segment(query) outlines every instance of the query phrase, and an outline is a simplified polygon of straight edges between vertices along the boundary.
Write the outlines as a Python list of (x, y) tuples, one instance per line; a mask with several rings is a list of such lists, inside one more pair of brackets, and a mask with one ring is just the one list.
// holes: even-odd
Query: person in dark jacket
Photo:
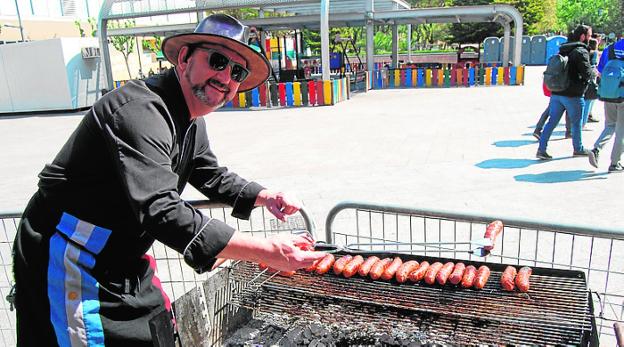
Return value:
[(543, 160), (553, 159), (546, 151), (548, 142), (554, 129), (558, 124), (564, 112), (567, 111), (571, 126), (573, 149), (573, 156), (588, 156), (588, 150), (584, 148), (582, 141), (581, 127), (582, 125), (582, 115), (585, 102), (583, 96), (585, 92), (589, 81), (593, 75), (593, 69), (590, 63), (590, 58), (587, 46), (592, 33), (591, 27), (584, 25), (579, 25), (570, 36), (568, 42), (560, 46), (560, 54), (568, 57), (568, 75), (570, 83), (568, 88), (561, 92), (553, 92), (550, 101), (550, 117), (540, 137), (539, 146), (536, 157)]
[(313, 241), (307, 236), (290, 236), (259, 238), (242, 234), (226, 224), (203, 214), (181, 199), (180, 195), (188, 182), (211, 200), (232, 206), (234, 217), (247, 219), (255, 206), (264, 206), (279, 219), (298, 210), (301, 205), (286, 194), (269, 191), (257, 183), (247, 181), (219, 164), (209, 145), (203, 116), (217, 109), (242, 91), (253, 89), (269, 77), (270, 62), (247, 45), (247, 28), (230, 16), (219, 14), (206, 17), (192, 33), (170, 36), (161, 44), (164, 55), (176, 68), (144, 81), (131, 81), (105, 95), (93, 105), (51, 164), (46, 165), (40, 174), (38, 188), (24, 212), (14, 243), (14, 268), (16, 295), (18, 346), (154, 346), (149, 323), (160, 322), (158, 335), (168, 334), (173, 339), (174, 325), (171, 315), (171, 305), (155, 274), (155, 260), (146, 253), (156, 239), (183, 255), (185, 262), (199, 273), (211, 270), (219, 259), (237, 259), (264, 263), (278, 270), (290, 271), (309, 266), (326, 254), (307, 250)]

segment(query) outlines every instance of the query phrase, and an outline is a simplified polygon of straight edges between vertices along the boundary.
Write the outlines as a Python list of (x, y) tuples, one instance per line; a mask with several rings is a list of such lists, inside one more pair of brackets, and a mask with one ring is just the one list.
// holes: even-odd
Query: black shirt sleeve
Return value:
[(233, 207), (232, 216), (241, 219), (248, 219), (254, 207), (255, 201), (259, 192), (265, 188), (257, 183), (247, 181), (225, 167), (219, 166), (216, 157), (210, 149), (203, 118), (196, 121), (198, 126), (196, 143), (198, 147), (194, 161), (194, 169), (188, 182), (206, 196), (212, 201), (224, 203)]
[(140, 98), (129, 101), (115, 110), (112, 117), (98, 117), (108, 147), (115, 163), (118, 176), (132, 210), (144, 231), (168, 246), (183, 254), (186, 262), (199, 272), (209, 269), (215, 261), (214, 257), (226, 246), (235, 230), (224, 223), (211, 219), (180, 199), (177, 189), (178, 177), (172, 170), (171, 153), (174, 142), (174, 126), (171, 122), (164, 104), (157, 98)]
[(592, 79), (593, 75), (593, 68), (590, 62), (590, 58), (589, 53), (586, 49), (576, 49), (575, 66), (580, 78), (583, 83), (586, 83)]

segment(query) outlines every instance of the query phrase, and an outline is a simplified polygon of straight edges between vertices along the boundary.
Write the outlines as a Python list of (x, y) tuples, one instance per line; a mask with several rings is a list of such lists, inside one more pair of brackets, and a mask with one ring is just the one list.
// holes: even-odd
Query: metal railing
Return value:
[[(624, 229), (595, 228), (586, 226), (558, 224), (503, 216), (479, 215), (429, 209), (349, 201), (340, 203), (330, 210), (325, 223), (326, 240), (330, 243), (345, 245), (356, 244), (362, 249), (375, 250), (390, 250), (407, 253), (460, 259), (561, 269), (580, 270), (586, 273), (588, 288), (593, 294), (594, 308), (601, 344), (611, 346), (616, 345), (612, 327), (613, 323), (624, 320), (624, 263), (616, 256), (624, 253)], [(484, 259), (470, 253), (469, 241), (483, 237), (486, 225), (495, 220), (502, 220), (505, 226), (491, 254)], [(425, 244), (441, 242), (457, 243), (456, 247), (441, 248)], [(425, 243), (424, 247), (415, 247), (415, 243)]]
[[(285, 223), (278, 220), (263, 208), (254, 209), (250, 218), (245, 221), (231, 217), (231, 208), (225, 205), (212, 203), (206, 200), (198, 200), (189, 202), (206, 215), (224, 222), (243, 232), (265, 236), (282, 232), (292, 232), (298, 230), (307, 230), (315, 237), (315, 225), (305, 209), (301, 209), (298, 215), (288, 217)], [(12, 294), (11, 291), (14, 283), (12, 265), (12, 246), (22, 215), (21, 211), (0, 212), (0, 346), (16, 346), (16, 323), (15, 312), (10, 302), (4, 299)], [(204, 282), (212, 273), (198, 274), (185, 264), (183, 258), (180, 254), (156, 241), (149, 252), (155, 258), (159, 276), (163, 288), (172, 302)]]

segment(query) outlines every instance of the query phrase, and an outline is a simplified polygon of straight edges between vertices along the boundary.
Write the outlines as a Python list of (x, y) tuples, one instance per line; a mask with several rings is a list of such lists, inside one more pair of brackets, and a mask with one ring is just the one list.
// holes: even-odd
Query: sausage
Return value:
[(365, 261), (360, 267), (358, 271), (359, 276), (364, 276), (364, 277), (368, 275), (373, 265), (380, 260), (377, 256), (369, 256)]
[(435, 283), (436, 276), (438, 272), (443, 266), (443, 264), (439, 262), (435, 262), (429, 267), (424, 277), (424, 279), (426, 283), (431, 285)]
[(517, 287), (520, 292), (528, 292), (530, 287), (530, 282), (529, 280), (532, 273), (532, 269), (529, 267), (522, 267), (518, 272), (517, 277), (516, 275), (515, 283)]
[(455, 266), (453, 262), (448, 262), (443, 265), (443, 267), (437, 272), (436, 277), (436, 281), (441, 285), (445, 285), (449, 277)]
[(372, 267), (369, 273), (369, 277), (374, 280), (375, 280), (379, 279), (385, 270), (388, 265), (392, 262), (392, 259), (388, 258), (384, 258), (384, 259), (377, 261)]
[(449, 277), (449, 279), (448, 279), (451, 284), (456, 285), (460, 283), (463, 277), (464, 272), (466, 267), (465, 264), (460, 262), (460, 263), (455, 264), (453, 271)]
[(317, 268), (318, 264), (320, 263), (322, 259), (320, 260), (316, 260), (311, 266), (304, 268), (304, 271), (307, 272), (314, 272)]
[(413, 282), (417, 282), (421, 281), (430, 265), (427, 261), (424, 261), (420, 263), (419, 267), (415, 269), (408, 275), (409, 279)]
[(324, 258), (319, 261), (315, 262), (317, 265), (315, 270), (316, 274), (321, 275), (322, 275), (328, 272), (332, 267), (335, 261), (335, 258), (333, 254), (327, 254)]
[(483, 289), (486, 284), (489, 278), (490, 274), (490, 269), (486, 266), (482, 265), (484, 266), (480, 266), (477, 272), (474, 283), (473, 285), (475, 289)]
[(503, 225), (502, 221), (498, 220), (491, 222), (486, 228), (486, 229), (484, 237), (492, 240), (492, 246), (486, 246), (482, 248), (489, 251), (491, 251), (494, 247), (494, 245), (496, 241), (496, 238), (502, 233), (504, 225)]
[[(268, 265), (264, 263), (259, 263), (258, 266), (261, 271), (268, 269), (268, 272), (272, 273), (278, 272), (278, 271), (272, 268), (268, 267)], [(295, 271), (279, 271), (278, 275), (284, 277), (291, 277), (297, 272)]]
[(402, 283), (406, 282), (410, 274), (411, 273), (419, 267), (419, 263), (416, 261), (412, 260), (406, 262), (402, 264), (396, 272), (395, 277), (397, 281), (397, 282)]
[(350, 255), (345, 255), (335, 261), (333, 266), (333, 270), (336, 275), (340, 275), (343, 271), (348, 262), (349, 262), (354, 258)]
[(470, 288), (473, 286), (477, 271), (477, 269), (472, 265), (470, 265), (466, 267), (461, 283), (462, 288)]
[(344, 277), (349, 278), (353, 276), (358, 271), (360, 267), (364, 262), (364, 258), (360, 255), (356, 255), (353, 259), (346, 264), (342, 273)]
[(395, 275), (395, 274), (399, 268), (403, 263), (400, 257), (395, 257), (392, 262), (388, 265), (380, 277), (384, 280), (391, 280)]
[(508, 291), (513, 291), (515, 287), (515, 283), (514, 281), (516, 277), (517, 273), (517, 271), (515, 267), (511, 266), (507, 266), (501, 276), (501, 286), (503, 290)]

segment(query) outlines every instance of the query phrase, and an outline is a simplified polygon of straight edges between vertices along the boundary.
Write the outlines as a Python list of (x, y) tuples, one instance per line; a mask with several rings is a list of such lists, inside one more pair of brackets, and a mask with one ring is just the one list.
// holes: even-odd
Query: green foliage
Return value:
[(154, 40), (143, 40), (142, 43), (142, 47), (144, 50), (148, 50), (152, 52), (153, 53), (158, 53), (161, 49), (163, 38), (160, 36), (153, 36)]
[(91, 17), (90, 16), (87, 20), (89, 25), (90, 25), (91, 31), (91, 35), (92, 37), (96, 37), (97, 35), (97, 21), (95, 18)]
[(570, 30), (579, 24), (591, 25), (595, 32), (608, 32), (612, 31), (617, 32), (622, 29), (622, 3), (618, 0), (559, 0), (557, 3), (557, 15), (558, 25), (563, 29)]
[(85, 37), (85, 33), (81, 26), (81, 24), (79, 20), (75, 20), (74, 23), (74, 24), (77, 28), (79, 31), (80, 37)]

